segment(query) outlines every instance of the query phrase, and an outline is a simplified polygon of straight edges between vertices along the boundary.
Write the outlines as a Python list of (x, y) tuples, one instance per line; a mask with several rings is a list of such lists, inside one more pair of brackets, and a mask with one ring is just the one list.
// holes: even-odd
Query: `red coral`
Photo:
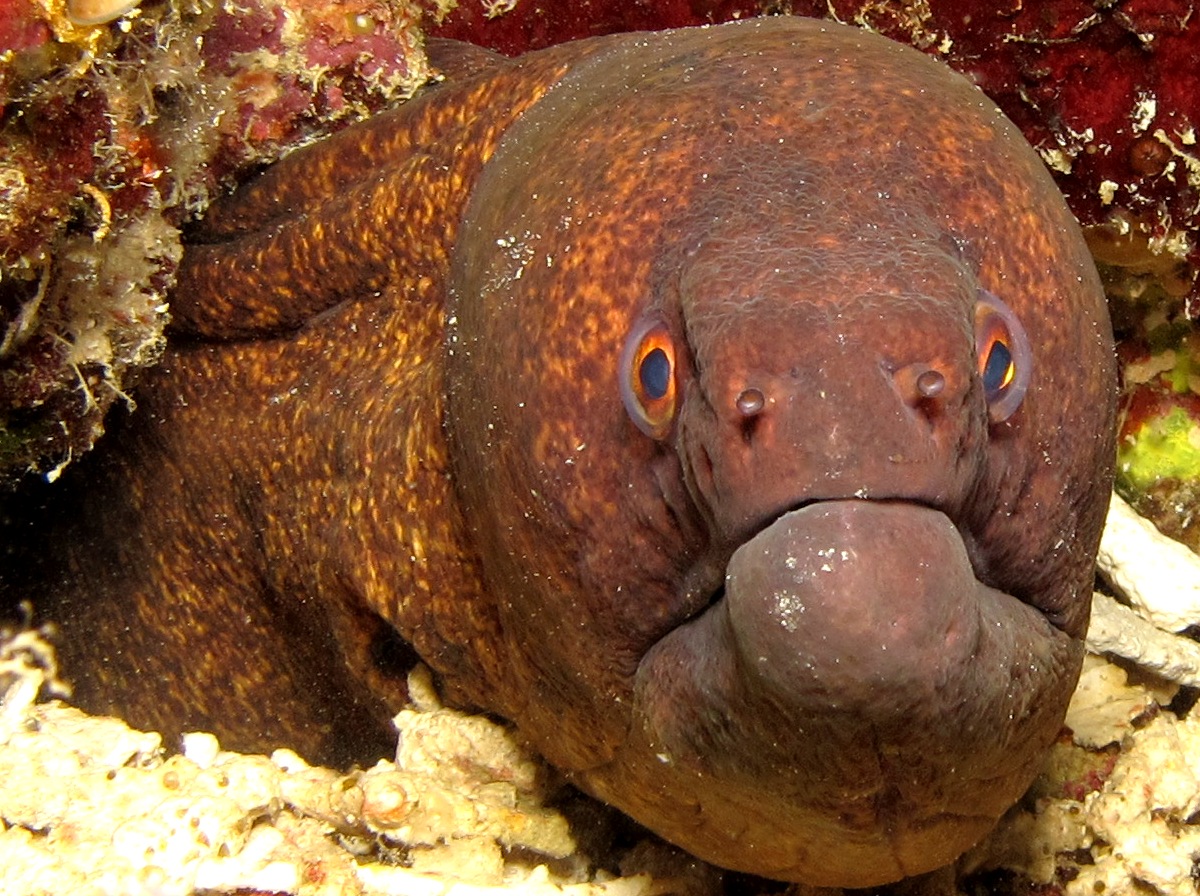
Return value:
[[(975, 80), (998, 104), (1051, 163), (1060, 186), (1077, 216), (1084, 224), (1104, 223), (1117, 212), (1142, 226), (1147, 236), (1163, 239), (1173, 231), (1193, 234), (1200, 226), (1200, 171), (1188, 173), (1195, 160), (1195, 128), (1200, 122), (1200, 73), (1194, 63), (1200, 53), (1200, 21), (1194, 19), (1191, 0), (1135, 0), (1103, 6), (1074, 0), (1010, 1), (1002, 7), (980, 0), (936, 0), (919, 33), (933, 39), (925, 48)], [(892, 38), (913, 42), (914, 32), (869, 16), (864, 20)], [(858, 2), (833, 2), (840, 15), (850, 18), (858, 14)], [(1191, 262), (1200, 261), (1193, 239)]]
[(201, 49), (201, 57), (205, 65), (215, 72), (227, 75), (235, 73), (242, 65), (239, 55), (260, 51), (279, 52), (283, 49), (282, 32), (286, 20), (282, 6), (268, 9), (250, 7), (240, 8), (235, 12), (225, 11), (218, 12), (210, 27), (204, 31)]
[(0, 224), (0, 265), (14, 265), (21, 256), (31, 252), (61, 228), (63, 220), (68, 217), (80, 183), (91, 182), (97, 169), (92, 147), (104, 137), (108, 130), (107, 104), (103, 96), (82, 86), (73, 91), (52, 96), (39, 107), (38, 116), (23, 116), (19, 122), (0, 133), (0, 161), (23, 160), (24, 181), (19, 190), (0, 190), (6, 205)]
[(620, 0), (579, 0), (569, 3), (539, 3), (516, 0), (515, 5), (504, 0), (464, 0), (442, 23), (429, 29), (432, 34), (473, 42), (512, 55), (570, 40), (611, 33), (640, 30), (651, 30), (721, 22), (762, 14), (771, 5), (765, 0)]
[(1119, 750), (1109, 750), (1099, 756), (1099, 764), (1094, 767), (1087, 769), (1075, 780), (1064, 782), (1062, 789), (1062, 797), (1079, 802), (1083, 802), (1089, 794), (1101, 791), (1112, 772), (1119, 756)]
[[(33, 0), (0, 0), (0, 53), (11, 53), (18, 54), (24, 51), (35, 50), (46, 45), (52, 36), (48, 23), (37, 14), (38, 10)], [(9, 68), (6, 63), (0, 70), (0, 77), (3, 77), (3, 70)], [(4, 94), (0, 92), (0, 100)]]

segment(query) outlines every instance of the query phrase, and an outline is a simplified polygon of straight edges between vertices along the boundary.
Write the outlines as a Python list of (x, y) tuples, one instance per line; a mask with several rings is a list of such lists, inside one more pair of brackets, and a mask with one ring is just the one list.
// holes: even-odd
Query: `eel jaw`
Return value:
[(784, 514), (736, 550), (727, 567), (724, 597), (661, 639), (643, 658), (636, 675), (631, 736), (613, 762), (581, 774), (583, 785), (682, 847), (720, 866), (821, 886), (861, 887), (882, 884), (946, 865), (978, 841), (1027, 787), (1060, 727), (1082, 654), (1082, 645), (1052, 626), (1041, 612), (976, 580), (959, 531), (944, 513), (919, 504), (851, 499), (823, 501)]

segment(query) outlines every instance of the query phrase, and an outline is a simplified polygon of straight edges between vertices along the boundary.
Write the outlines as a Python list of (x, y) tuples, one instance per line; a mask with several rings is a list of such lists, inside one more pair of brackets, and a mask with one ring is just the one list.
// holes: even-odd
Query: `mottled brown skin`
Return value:
[[(982, 94), (931, 60), (869, 34), (810, 20), (782, 19), (668, 33), (601, 38), (506, 61), (460, 50), (453, 78), (411, 103), (293, 156), (215, 208), (189, 250), (174, 301), (179, 338), (103, 470), (88, 517), (112, 553), (70, 547), (59, 585), (66, 658), (85, 704), (171, 731), (207, 726), (241, 749), (289, 741), (316, 756), (373, 747), (404, 688), (393, 657), (398, 633), (436, 672), (452, 699), (505, 714), (573, 780), (699, 856), (727, 867), (823, 886), (874, 886), (945, 865), (978, 840), (1026, 787), (1058, 729), (1080, 665), (1093, 561), (1111, 476), (1114, 372), (1110, 331), (1098, 280), (1074, 222), (1035, 155)], [(972, 315), (983, 289), (1013, 308), (1031, 338), (1033, 379), (1018, 411), (991, 422), (978, 373)], [(627, 335), (649, 314), (664, 321), (675, 347), (678, 405), (664, 432), (646, 436), (622, 408), (619, 358)], [(946, 387), (932, 397), (914, 393), (912, 370), (938, 370)], [(735, 403), (748, 387), (761, 391), (765, 407), (749, 417)]]

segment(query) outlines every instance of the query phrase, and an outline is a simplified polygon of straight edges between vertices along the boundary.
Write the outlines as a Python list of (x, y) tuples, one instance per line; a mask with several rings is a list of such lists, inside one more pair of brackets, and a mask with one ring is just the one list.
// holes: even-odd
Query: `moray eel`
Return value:
[(507, 60), (463, 47), (434, 46), (450, 77), (406, 104), (294, 154), (216, 205), (192, 235), (172, 302), (176, 339), (107, 453), (82, 466), (90, 483), (79, 518), (101, 541), (71, 538), (53, 576), (67, 668), (85, 705), (171, 732), (203, 725), (240, 749), (288, 742), (317, 758), (381, 750), (413, 654), (433, 668), (449, 700), (504, 715), (569, 779), (700, 857), (725, 867), (819, 886), (871, 886), (945, 866), (982, 837), (1026, 788), (1059, 729), (1078, 671), (1113, 453), (1114, 355), (1103, 292), (1077, 226), (1037, 156), (1009, 121), (968, 82), (915, 51), (837, 24), (778, 17), (710, 28), (596, 38)]

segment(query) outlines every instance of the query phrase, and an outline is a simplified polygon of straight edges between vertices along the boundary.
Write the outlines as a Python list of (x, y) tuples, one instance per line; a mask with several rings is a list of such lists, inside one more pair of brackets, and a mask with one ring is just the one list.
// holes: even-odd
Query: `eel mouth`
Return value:
[[(795, 692), (804, 681), (821, 681), (827, 690), (835, 683), (844, 703), (864, 688), (871, 692), (877, 683), (925, 675), (931, 651), (967, 653), (975, 648), (962, 640), (980, 636), (976, 627), (981, 595), (1000, 607), (1023, 605), (1019, 598), (980, 583), (960, 529), (945, 512), (922, 502), (899, 499), (829, 498), (805, 501), (757, 526), (729, 556), (720, 585), (711, 590), (705, 606), (660, 639), (659, 645), (708, 629), (710, 654), (731, 653), (760, 688), (768, 683), (785, 694)], [(717, 618), (725, 620), (719, 631), (711, 628)], [(652, 663), (657, 646), (642, 661)]]
[[(770, 560), (782, 549), (787, 553), (783, 563), (786, 569), (803, 571), (806, 567), (798, 545), (791, 540), (800, 527), (794, 524), (807, 519), (834, 516), (847, 522), (841, 529), (842, 539), (834, 537), (826, 551), (832, 553), (820, 559), (823, 567), (838, 559), (840, 553), (854, 551), (859, 554), (869, 554), (873, 547), (871, 542), (883, 533), (866, 532), (850, 520), (859, 516), (875, 517), (874, 508), (892, 508), (882, 516), (903, 519), (911, 515), (924, 517), (926, 511), (940, 516), (936, 537), (962, 546), (974, 579), (984, 580), (974, 549), (975, 538), (963, 524), (955, 510), (923, 497), (897, 494), (884, 496), (828, 496), (807, 498), (766, 513), (755, 523), (727, 537), (726, 559), (714, 562), (697, 589), (692, 608), (658, 637), (666, 637), (675, 629), (703, 615), (725, 599), (730, 585), (730, 571), (737, 557), (762, 551), (752, 565), (745, 558), (737, 563), (741, 569), (751, 565), (760, 570), (774, 568), (777, 575), (785, 572)], [(922, 529), (913, 529), (910, 556), (916, 560), (921, 548), (915, 540), (922, 537)], [(1005, 591), (1014, 599), (1040, 610), (1025, 594)], [(905, 574), (904, 564), (891, 565), (892, 578)], [(834, 542), (845, 547), (834, 551)], [(994, 581), (987, 583), (1002, 590)]]
[[(974, 844), (1030, 783), (1040, 756), (1057, 734), (1080, 656), (1077, 642), (1052, 626), (1038, 609), (978, 581), (960, 531), (945, 513), (926, 505), (895, 500), (837, 499), (810, 502), (777, 516), (734, 551), (709, 606), (661, 638), (639, 663), (634, 686), (634, 727), (617, 761), (587, 773), (588, 787), (694, 853), (726, 867), (824, 886), (873, 886), (942, 866)], [(645, 777), (631, 798), (627, 777)], [(695, 808), (682, 813), (672, 799)]]

